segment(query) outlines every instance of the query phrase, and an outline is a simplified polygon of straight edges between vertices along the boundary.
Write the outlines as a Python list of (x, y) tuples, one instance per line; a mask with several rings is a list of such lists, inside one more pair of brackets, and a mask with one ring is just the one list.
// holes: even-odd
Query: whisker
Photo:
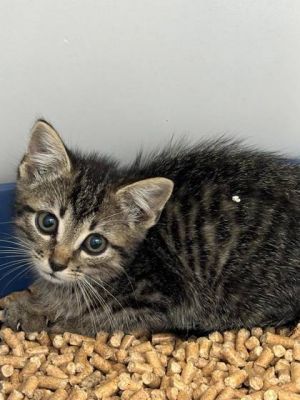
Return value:
[(24, 254), (28, 253), (28, 250), (19, 249), (17, 248), (4, 248), (0, 247), (0, 254), (4, 254), (8, 253), (13, 254)]
[[(87, 281), (86, 283), (85, 279), (83, 283), (86, 289), (86, 292), (90, 300), (90, 301), (91, 307), (95, 301), (95, 298), (97, 302), (97, 300), (87, 284)], [(95, 323), (96, 331), (99, 331), (99, 319), (97, 314), (95, 310), (92, 307), (92, 316), (94, 317)], [(109, 313), (108, 316), (107, 314), (108, 318), (109, 318)]]
[(25, 256), (29, 254), (26, 252), (21, 253), (17, 252), (16, 253), (12, 252), (1, 252), (0, 250), (0, 259), (5, 258), (16, 257)]
[(17, 247), (26, 248), (24, 249), (29, 249), (30, 247), (29, 243), (18, 241), (8, 240), (4, 239), (0, 239), (0, 242), (3, 243), (7, 243), (11, 245), (16, 245)]
[(5, 249), (10, 250), (22, 250), (23, 252), (23, 249), (18, 247), (12, 246), (4, 246), (0, 245), (0, 249), (7, 250)]
[(87, 305), (89, 314), (91, 318), (92, 326), (94, 330), (94, 333), (98, 332), (97, 331), (96, 322), (94, 317), (92, 313), (91, 307), (90, 306), (89, 301), (86, 295), (86, 288), (85, 290), (83, 283), (82, 285), (80, 284), (84, 281), (78, 281), (79, 288), (82, 294), (86, 305)]
[(77, 289), (78, 283), (75, 281), (76, 282), (72, 283), (72, 287), (74, 290), (75, 297), (76, 303), (76, 307), (78, 311), (78, 313), (77, 311), (80, 321), (80, 325), (82, 328), (82, 311), (80, 305), (80, 299), (78, 295), (78, 291)]
[[(111, 316), (110, 311), (108, 306), (104, 300), (101, 296), (102, 295), (97, 295), (97, 294), (89, 284), (86, 279), (83, 279), (83, 282), (89, 295), (90, 296), (92, 301), (95, 300), (96, 300), (96, 304), (98, 304), (100, 303), (103, 309), (103, 310), (107, 317), (110, 322), (111, 320)], [(97, 323), (97, 315), (95, 311), (95, 315), (96, 321)]]
[(106, 301), (102, 298), (102, 297), (88, 281), (87, 279), (84, 279), (85, 284), (90, 288), (91, 293), (96, 301), (99, 301), (102, 306), (104, 311), (108, 318), (113, 329), (114, 329), (115, 324), (114, 323), (112, 313), (110, 308)]
[(0, 264), (0, 268), (8, 264), (21, 261), (26, 260), (27, 260), (30, 258), (26, 256), (24, 258), (24, 256), (21, 258), (15, 256), (13, 260), (5, 260), (5, 262)]
[[(116, 297), (107, 289), (103, 286), (104, 283), (101, 279), (100, 283), (99, 280), (97, 280), (91, 277), (92, 276), (87, 276), (87, 278), (92, 280), (93, 282), (99, 286), (109, 295), (124, 309), (122, 305)], [(110, 287), (112, 288), (111, 285)]]
[(88, 280), (89, 279), (97, 285), (102, 289), (110, 296), (114, 299), (124, 312), (127, 319), (128, 315), (127, 310), (125, 309), (121, 303), (109, 290), (104, 287), (104, 283), (103, 281), (99, 282), (99, 281), (90, 276), (87, 276)]
[(23, 238), (19, 236), (14, 235), (10, 233), (5, 232), (1, 232), (0, 235), (6, 235), (6, 237), (15, 239), (18, 243), (20, 242), (26, 244), (28, 244), (28, 242)]
[(15, 276), (7, 282), (3, 288), (3, 290), (5, 289), (18, 278), (21, 278), (21, 276), (25, 275), (27, 272), (31, 270), (31, 266), (29, 263), (24, 270), (24, 271), (22, 270)]
[(0, 271), (4, 270), (15, 265), (16, 264), (18, 264), (30, 261), (29, 259), (23, 259), (21, 260), (17, 260), (11, 261), (7, 263), (1, 265), (0, 267)]
[(25, 265), (30, 263), (29, 262), (25, 263), (20, 264), (22, 265), (17, 265), (15, 266), (4, 274), (2, 277), (1, 275), (0, 282), (9, 275), (17, 270), (20, 270), (18, 269), (25, 267), (23, 266), (27, 266)]
[(129, 276), (124, 267), (123, 270), (122, 270), (126, 277), (128, 282), (129, 282), (129, 284), (131, 287), (132, 293), (136, 301), (137, 301), (137, 300), (134, 288)]

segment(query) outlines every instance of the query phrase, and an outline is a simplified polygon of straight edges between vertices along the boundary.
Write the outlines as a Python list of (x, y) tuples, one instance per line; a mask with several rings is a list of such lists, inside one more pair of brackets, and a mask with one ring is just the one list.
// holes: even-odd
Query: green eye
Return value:
[(44, 234), (50, 235), (56, 232), (57, 230), (58, 224), (58, 220), (55, 215), (52, 214), (48, 212), (41, 212), (37, 214), (36, 219), (36, 225), (39, 230)]
[(99, 254), (104, 251), (107, 245), (107, 242), (105, 238), (99, 234), (92, 234), (87, 237), (83, 243), (83, 249), (88, 253), (94, 255)]

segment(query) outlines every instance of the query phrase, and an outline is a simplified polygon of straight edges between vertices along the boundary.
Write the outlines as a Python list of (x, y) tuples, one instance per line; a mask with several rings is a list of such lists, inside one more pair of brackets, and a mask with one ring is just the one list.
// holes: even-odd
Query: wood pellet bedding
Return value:
[(95, 338), (69, 333), (49, 335), (45, 332), (35, 333), (14, 332), (8, 328), (1, 329), (0, 334), (2, 341), (0, 345), (0, 372), (1, 384), (0, 399), (15, 400), (24, 399), (78, 400), (87, 399), (118, 400), (225, 400), (232, 399), (295, 400), (300, 399), (300, 323), (292, 332), (288, 328), (268, 329), (254, 328), (250, 331), (243, 328), (237, 332), (232, 331), (211, 333), (208, 337), (191, 338), (187, 340), (180, 339), (171, 334), (165, 333), (139, 337), (118, 332), (111, 335), (100, 331)]

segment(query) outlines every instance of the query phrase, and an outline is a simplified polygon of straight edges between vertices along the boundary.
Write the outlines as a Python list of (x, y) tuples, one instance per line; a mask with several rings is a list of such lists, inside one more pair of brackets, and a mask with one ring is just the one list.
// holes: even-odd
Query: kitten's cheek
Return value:
[(38, 272), (46, 273), (47, 274), (51, 274), (51, 269), (47, 260), (36, 260), (34, 263), (35, 268), (37, 271)]

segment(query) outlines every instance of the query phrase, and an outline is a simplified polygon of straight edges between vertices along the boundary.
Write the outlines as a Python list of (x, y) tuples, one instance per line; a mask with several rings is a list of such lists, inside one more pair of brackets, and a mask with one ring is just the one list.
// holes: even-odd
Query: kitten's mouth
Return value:
[(62, 280), (56, 276), (54, 272), (48, 273), (49, 272), (40, 271), (40, 272), (43, 277), (51, 282), (60, 283), (62, 282)]

